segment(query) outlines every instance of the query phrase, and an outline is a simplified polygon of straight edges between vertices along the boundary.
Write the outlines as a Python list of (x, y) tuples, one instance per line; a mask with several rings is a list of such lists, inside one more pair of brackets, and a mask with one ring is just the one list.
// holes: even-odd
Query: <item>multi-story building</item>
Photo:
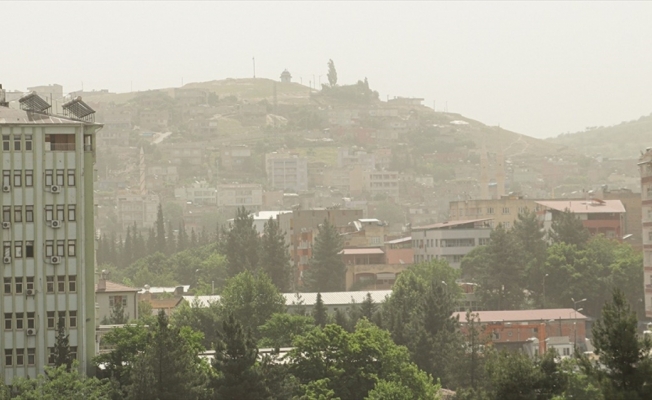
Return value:
[(602, 234), (611, 239), (622, 240), (624, 223), (625, 209), (620, 200), (611, 200), (590, 199), (586, 200), (559, 200), (537, 201), (538, 209), (538, 213), (543, 224), (543, 229), (550, 230), (553, 222), (559, 214), (568, 211), (574, 214), (582, 223), (585, 228), (589, 231), (591, 235), (597, 235)]
[(121, 231), (126, 231), (127, 227), (135, 225), (142, 229), (152, 227), (157, 218), (157, 211), (160, 200), (158, 195), (142, 195), (130, 193), (124, 193), (118, 195), (116, 199), (116, 213), (118, 217), (118, 221)]
[(200, 183), (196, 183), (189, 187), (176, 188), (174, 191), (175, 199), (194, 204), (207, 205), (217, 205), (218, 193), (216, 187), (209, 187), (205, 181)]
[(366, 183), (366, 191), (372, 196), (376, 196), (378, 195), (390, 197), (396, 199), (399, 197), (399, 175), (397, 171), (369, 171)]
[(226, 184), (217, 186), (217, 204), (219, 208), (231, 208), (235, 209), (240, 207), (244, 207), (250, 211), (257, 211), (262, 208), (263, 200), (263, 192), (262, 185), (258, 184)]
[(497, 199), (479, 199), (451, 201), (449, 204), (449, 218), (452, 220), (470, 220), (484, 218), (491, 218), (494, 225), (502, 224), (504, 228), (509, 229), (513, 226), (519, 215), (527, 210), (532, 211), (536, 211), (537, 207), (536, 201), (516, 194), (510, 194)]
[(9, 383), (16, 377), (35, 377), (44, 371), (44, 367), (54, 361), (52, 353), (58, 324), (64, 324), (72, 351), (84, 371), (92, 372), (92, 359), (95, 354), (94, 233), (93, 171), (95, 159), (95, 134), (102, 126), (94, 122), (94, 111), (78, 98), (63, 105), (64, 116), (50, 115), (50, 105), (36, 94), (30, 94), (20, 99), (20, 110), (0, 106), (0, 129), (2, 137), (2, 191), (0, 199), (2, 209), (3, 277), (2, 309), (4, 320), (4, 328), (0, 340), (0, 351), (3, 355), (4, 383)]
[(308, 190), (308, 175), (307, 158), (296, 155), (285, 153), (271, 153), (266, 155), (266, 170), (269, 187), (273, 189), (299, 192)]
[(642, 218), (641, 193), (634, 192), (628, 189), (623, 188), (614, 190), (605, 189), (599, 194), (603, 200), (621, 200), (626, 211), (624, 219), (623, 236), (628, 243), (638, 250), (642, 250)]
[(491, 233), (490, 218), (464, 221), (453, 221), (412, 228), (412, 240), (414, 252), (414, 262), (420, 262), (429, 261), (433, 259), (445, 259), (453, 268), (459, 268), (463, 257), (476, 247), (487, 244)]
[(640, 169), (641, 181), (642, 221), (642, 236), (644, 265), (644, 272), (645, 310), (647, 318), (652, 318), (652, 148), (647, 148), (645, 153), (641, 156), (638, 164)]

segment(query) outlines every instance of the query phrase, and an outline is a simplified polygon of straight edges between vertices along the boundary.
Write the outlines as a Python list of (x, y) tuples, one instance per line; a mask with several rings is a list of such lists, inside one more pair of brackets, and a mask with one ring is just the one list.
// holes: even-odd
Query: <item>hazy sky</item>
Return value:
[(484, 2), (322, 2), (194, 2), (73, 2), (0, 2), (2, 37), (0, 41), (0, 82), (9, 90), (40, 84), (61, 83), (65, 92), (81, 89), (107, 89), (120, 92), (178, 86), (183, 83), (252, 76), (252, 56), (256, 59), (256, 76), (277, 79), (284, 68), (288, 68), (296, 81), (325, 80), (327, 60), (334, 59), (341, 84), (352, 83), (367, 76), (371, 87), (385, 96), (424, 97), (426, 105), (459, 113), (479, 121), (537, 137), (547, 137), (589, 126), (615, 124), (652, 113), (652, 3), (648, 2), (538, 2), (534, 3)]

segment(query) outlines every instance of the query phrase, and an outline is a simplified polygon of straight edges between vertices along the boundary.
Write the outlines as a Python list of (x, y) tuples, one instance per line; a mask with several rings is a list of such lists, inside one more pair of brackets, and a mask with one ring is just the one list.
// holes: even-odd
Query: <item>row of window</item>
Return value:
[[(3, 206), (2, 211), (2, 221), (19, 223), (23, 222), (34, 222), (34, 205), (21, 206)], [(70, 204), (68, 205), (46, 205), (44, 209), (46, 222), (50, 222), (54, 220), (74, 222), (76, 221), (76, 204)]]
[[(51, 187), (52, 185), (74, 187), (76, 183), (75, 169), (55, 169), (57, 170), (50, 169), (45, 170), (44, 181), (46, 187)], [(25, 187), (33, 187), (34, 179), (34, 174), (33, 170), (12, 170), (3, 170), (2, 179), (3, 186), (23, 187), (23, 182)]]
[[(32, 134), (26, 135), (22, 135), (14, 134), (13, 137), (14, 151), (22, 151), (23, 145), (23, 138), (24, 140), (24, 147), (25, 151), (32, 151), (33, 149)], [(10, 135), (2, 135), (3, 144), (2, 147), (3, 151), (10, 151), (11, 147), (11, 139)]]
[[(29, 348), (25, 349), (5, 349), (5, 361), (4, 363), (5, 367), (22, 366), (31, 366), (35, 365), (36, 352), (34, 348)], [(54, 347), (48, 347), (48, 364), (54, 365), (55, 361)], [(73, 359), (77, 359), (77, 346), (70, 346), (70, 354)], [(25, 353), (27, 356), (25, 359)]]
[(464, 257), (464, 255), (445, 255), (441, 256), (435, 255), (428, 254), (424, 255), (415, 255), (414, 257), (414, 261), (418, 263), (418, 262), (422, 262), (429, 261), (441, 258), (446, 260), (450, 263), (457, 263), (461, 262)]
[[(35, 312), (18, 312), (16, 313), (4, 313), (4, 330), (14, 330), (35, 329)], [(57, 329), (59, 323), (60, 324), (68, 328), (77, 328), (77, 311), (47, 311), (47, 329)], [(57, 320), (58, 324), (54, 324)]]
[[(57, 276), (49, 276), (46, 277), (46, 293), (76, 293), (76, 275), (70, 275), (66, 277), (65, 275), (61, 275)], [(5, 277), (4, 279), (3, 290), (5, 295), (18, 294), (23, 294), (25, 290), (34, 292), (34, 277)]]
[[(413, 240), (413, 248), (444, 247), (474, 247), (476, 243), (475, 239), (471, 238), (462, 238), (460, 239), (424, 239), (417, 239)], [(489, 238), (478, 238), (478, 245), (482, 246), (488, 244)]]
[[(13, 249), (13, 257), (17, 259), (23, 258), (34, 258), (34, 241), (3, 241), (3, 257), (12, 257), (12, 247)], [(67, 240), (57, 240), (55, 245), (55, 240), (46, 240), (45, 245), (45, 256), (48, 257), (56, 256), (65, 257), (66, 255), (69, 257), (76, 257), (76, 240), (72, 239)]]

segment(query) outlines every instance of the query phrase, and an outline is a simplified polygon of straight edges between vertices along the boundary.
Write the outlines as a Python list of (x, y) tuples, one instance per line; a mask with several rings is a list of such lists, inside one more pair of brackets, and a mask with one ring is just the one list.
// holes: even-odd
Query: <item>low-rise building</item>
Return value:
[(590, 199), (588, 200), (558, 200), (538, 201), (536, 202), (539, 207), (538, 213), (543, 224), (544, 229), (550, 230), (553, 222), (559, 214), (568, 211), (574, 214), (582, 223), (587, 230), (593, 235), (603, 234), (608, 238), (622, 240), (625, 212), (625, 208), (620, 200), (610, 200)]
[(115, 305), (121, 304), (124, 316), (129, 320), (134, 320), (138, 318), (138, 298), (137, 294), (139, 289), (130, 287), (106, 280), (105, 276), (101, 276), (95, 286), (96, 315), (97, 325), (108, 323)]
[(143, 195), (127, 193), (117, 195), (116, 202), (116, 213), (118, 217), (118, 222), (122, 231), (126, 231), (127, 227), (135, 224), (140, 228), (148, 228), (154, 225), (157, 218), (157, 212), (160, 201), (158, 195)]
[(366, 191), (372, 196), (385, 196), (397, 199), (399, 196), (399, 175), (397, 171), (370, 171), (367, 176), (366, 183)]
[(204, 182), (187, 187), (176, 188), (174, 191), (175, 199), (181, 201), (188, 203), (204, 205), (217, 205), (218, 192), (215, 187), (210, 187)]
[(262, 185), (258, 184), (226, 184), (217, 186), (217, 204), (219, 208), (231, 208), (233, 209), (243, 207), (250, 211), (257, 211), (262, 208), (263, 200), (263, 192)]
[(510, 229), (518, 218), (519, 214), (527, 210), (532, 211), (536, 211), (537, 207), (536, 200), (527, 198), (517, 194), (510, 194), (497, 199), (474, 199), (451, 201), (449, 204), (449, 218), (452, 220), (472, 220), (482, 218), (492, 218), (492, 226), (496, 226), (501, 223), (505, 229)]
[(412, 228), (412, 240), (414, 252), (414, 262), (420, 262), (429, 261), (433, 259), (445, 259), (453, 268), (459, 268), (463, 257), (476, 247), (487, 244), (491, 233), (491, 227), (489, 223), (492, 219), (486, 218), (466, 221), (452, 221)]

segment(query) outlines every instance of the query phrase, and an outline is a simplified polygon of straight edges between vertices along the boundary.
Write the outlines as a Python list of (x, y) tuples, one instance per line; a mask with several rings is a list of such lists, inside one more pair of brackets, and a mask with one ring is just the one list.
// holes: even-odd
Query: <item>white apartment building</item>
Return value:
[(208, 187), (206, 183), (201, 183), (188, 187), (176, 188), (174, 192), (175, 194), (175, 199), (187, 202), (191, 202), (192, 204), (209, 205), (217, 206), (217, 189), (213, 187)]
[(262, 209), (263, 199), (263, 192), (262, 185), (258, 184), (228, 184), (226, 185), (218, 185), (217, 190), (217, 206), (223, 208), (231, 208), (244, 207), (248, 210), (255, 211)]
[(652, 148), (647, 148), (645, 153), (641, 156), (638, 164), (640, 169), (641, 181), (642, 213), (642, 230), (644, 270), (644, 290), (645, 312), (647, 318), (652, 318)]
[(459, 268), (463, 257), (476, 247), (488, 244), (491, 231), (489, 223), (492, 219), (477, 219), (479, 220), (459, 221), (453, 221), (412, 228), (412, 238), (414, 253), (414, 263), (429, 261), (433, 259), (446, 259), (453, 268)]
[(273, 190), (279, 190), (299, 192), (308, 190), (308, 167), (307, 158), (292, 154), (284, 153), (270, 153), (266, 155), (266, 170), (269, 188)]
[[(44, 371), (44, 367), (52, 362), (51, 351), (54, 347), (57, 324), (63, 323), (69, 336), (70, 345), (84, 372), (92, 372), (91, 360), (95, 353), (94, 234), (93, 170), (95, 161), (95, 134), (102, 126), (94, 123), (93, 110), (78, 99), (63, 105), (64, 116), (51, 115), (49, 104), (35, 94), (30, 94), (20, 99), (20, 110), (0, 106), (0, 132), (2, 136), (2, 189), (0, 200), (2, 209), (3, 281), (2, 304), (3, 330), (0, 336), (0, 348), (5, 383), (9, 383), (16, 377), (35, 377)], [(0, 105), (3, 100), (0, 88)]]
[(384, 195), (395, 199), (399, 197), (399, 175), (397, 171), (370, 171), (368, 175), (366, 187), (371, 196)]

